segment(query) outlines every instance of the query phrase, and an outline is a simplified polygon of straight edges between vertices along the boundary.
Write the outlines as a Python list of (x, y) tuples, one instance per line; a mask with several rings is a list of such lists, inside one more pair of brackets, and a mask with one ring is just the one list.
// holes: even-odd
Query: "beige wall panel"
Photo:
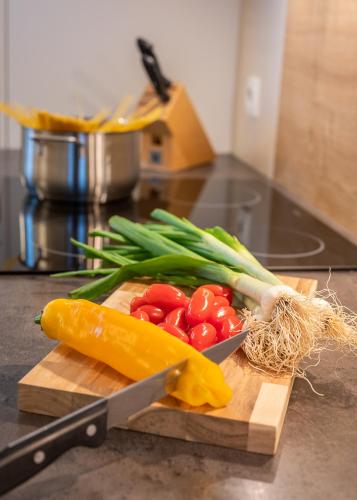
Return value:
[(353, 0), (290, 0), (288, 14), (282, 85), (275, 177), (279, 184), (301, 202), (311, 208), (324, 219), (353, 239), (357, 239), (357, 2)]

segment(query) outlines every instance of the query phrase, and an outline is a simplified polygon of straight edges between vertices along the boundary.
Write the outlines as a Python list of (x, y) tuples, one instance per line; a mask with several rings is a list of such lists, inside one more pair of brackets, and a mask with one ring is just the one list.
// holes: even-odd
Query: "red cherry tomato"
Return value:
[(231, 288), (227, 287), (223, 287), (223, 294), (222, 296), (226, 298), (229, 302), (229, 304), (232, 304), (233, 300), (233, 292)]
[(189, 338), (188, 336), (183, 330), (176, 326), (170, 323), (161, 323), (157, 325), (168, 333), (178, 338), (184, 342), (189, 344)]
[(228, 306), (220, 306), (218, 307), (212, 308), (212, 309), (208, 318), (208, 322), (212, 324), (217, 328), (219, 329), (223, 320), (229, 317), (237, 315), (235, 311), (232, 307)]
[(135, 317), (140, 320), (148, 321), (148, 322), (150, 321), (149, 316), (145, 311), (141, 310), (136, 310), (131, 313), (131, 316)]
[(200, 287), (193, 293), (186, 311), (186, 319), (189, 325), (193, 326), (197, 324), (205, 322), (208, 318), (211, 311), (214, 299), (214, 294), (210, 290)]
[(211, 346), (215, 343), (216, 335), (216, 330), (214, 326), (208, 323), (200, 323), (193, 327), (190, 331), (190, 343), (196, 350), (201, 351)]
[(148, 315), (149, 319), (149, 321), (155, 324), (161, 323), (164, 319), (164, 314), (163, 310), (159, 308), (149, 304), (145, 304), (147, 305), (140, 306), (137, 310), (138, 311), (143, 311)]
[(218, 297), (219, 296), (225, 297), (229, 302), (230, 305), (232, 303), (233, 295), (232, 291), (229, 287), (225, 287), (221, 285), (213, 284), (206, 284), (208, 285), (203, 285), (197, 289), (204, 288), (210, 290), (214, 295)]
[(185, 331), (187, 330), (187, 325), (185, 316), (186, 312), (185, 308), (184, 307), (180, 307), (171, 311), (166, 315), (165, 319), (165, 323), (168, 323), (178, 327), (182, 330)]
[(141, 296), (137, 296), (133, 298), (130, 303), (130, 313), (134, 312), (135, 311), (141, 306), (147, 304), (146, 300)]
[(185, 293), (181, 290), (171, 285), (165, 284), (153, 284), (146, 290), (143, 296), (148, 304), (154, 305), (162, 309), (169, 311), (176, 308), (184, 306), (186, 298)]
[(228, 299), (222, 296), (215, 296), (213, 304), (213, 307), (227, 306), (231, 305), (230, 304), (228, 300)]
[(236, 316), (231, 316), (223, 320), (221, 327), (219, 331), (217, 331), (217, 337), (219, 341), (221, 341), (233, 336), (239, 333), (243, 330), (244, 324), (244, 323), (241, 319)]

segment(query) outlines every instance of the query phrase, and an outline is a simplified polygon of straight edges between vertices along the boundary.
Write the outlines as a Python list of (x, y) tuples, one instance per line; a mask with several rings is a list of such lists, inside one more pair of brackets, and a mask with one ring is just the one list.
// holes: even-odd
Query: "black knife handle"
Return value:
[(157, 78), (160, 82), (164, 90), (170, 88), (171, 84), (170, 80), (167, 79), (162, 72), (161, 67), (153, 49), (153, 45), (144, 39), (142, 38), (137, 38), (137, 44), (141, 53), (143, 62), (150, 79), (152, 78), (145, 63), (149, 59), (151, 62), (152, 66), (154, 66), (154, 70)]
[(107, 430), (107, 401), (102, 399), (69, 415), (56, 420), (48, 425), (15, 441), (0, 451), (0, 494), (4, 493), (41, 471), (62, 454), (71, 448), (79, 446), (99, 447), (105, 439)]
[(142, 38), (137, 38), (137, 44), (142, 55), (143, 56), (147, 55), (148, 56), (152, 58), (159, 73), (163, 84), (165, 88), (169, 88), (171, 86), (171, 82), (163, 75), (159, 62), (154, 52), (153, 45), (149, 42), (146, 40)]
[(169, 101), (169, 96), (161, 79), (161, 76), (158, 71), (152, 59), (145, 55), (142, 58), (143, 64), (145, 68), (150, 80), (154, 87), (161, 101), (165, 103)]

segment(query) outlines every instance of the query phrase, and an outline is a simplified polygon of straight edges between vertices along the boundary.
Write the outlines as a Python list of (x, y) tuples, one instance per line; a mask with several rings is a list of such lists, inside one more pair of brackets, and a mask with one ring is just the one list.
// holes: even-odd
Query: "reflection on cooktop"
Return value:
[(278, 259), (296, 259), (316, 256), (325, 250), (325, 245), (322, 239), (316, 236), (299, 230), (279, 228), (273, 227), (270, 236), (271, 244), (269, 248), (269, 253), (254, 251), (255, 256), (261, 259), (263, 258)]
[[(204, 208), (219, 209), (223, 210), (229, 208), (252, 207), (262, 201), (262, 196), (258, 191), (247, 186), (242, 185), (237, 182), (229, 183), (230, 179), (219, 179), (215, 182), (205, 183), (205, 188), (199, 200), (199, 204), (200, 208)], [(186, 185), (190, 184), (190, 192), (196, 193), (201, 191), (202, 183), (202, 179), (186, 179), (183, 184), (181, 180), (179, 192), (171, 193), (169, 188), (164, 189), (161, 195), (162, 199), (167, 202), (173, 202), (178, 205), (191, 205), (197, 202), (197, 199), (189, 199), (187, 196), (187, 189)]]
[(223, 173), (218, 167), (201, 171), (200, 175), (184, 174), (171, 176), (145, 172), (130, 198), (105, 205), (76, 205), (37, 200), (28, 196), (15, 175), (0, 176), (1, 198), (0, 222), (1, 226), (0, 255), (0, 272), (53, 272), (62, 270), (83, 268), (86, 264), (81, 253), (70, 241), (71, 237), (98, 247), (101, 243), (101, 239), (88, 236), (89, 232), (95, 228), (107, 229), (107, 218), (116, 213), (140, 222), (147, 221), (152, 210), (158, 207), (166, 209), (179, 216), (188, 218), (201, 227), (221, 226), (239, 237), (268, 268), (281, 270), (300, 269), (357, 268), (357, 251), (354, 245), (278, 192), (266, 181), (252, 170), (230, 158)]

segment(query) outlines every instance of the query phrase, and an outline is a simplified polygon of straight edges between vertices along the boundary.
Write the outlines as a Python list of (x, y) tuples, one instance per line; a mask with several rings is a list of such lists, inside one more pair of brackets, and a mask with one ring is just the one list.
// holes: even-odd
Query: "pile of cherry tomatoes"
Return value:
[(148, 321), (157, 325), (170, 334), (191, 345), (199, 351), (203, 350), (241, 332), (243, 328), (243, 321), (237, 315), (235, 310), (232, 306), (232, 293), (231, 289), (220, 285), (212, 284), (203, 285), (196, 289), (191, 297), (187, 297), (183, 291), (171, 285), (165, 284), (154, 284), (147, 288), (143, 296), (135, 296), (130, 303), (130, 314), (138, 319)]

